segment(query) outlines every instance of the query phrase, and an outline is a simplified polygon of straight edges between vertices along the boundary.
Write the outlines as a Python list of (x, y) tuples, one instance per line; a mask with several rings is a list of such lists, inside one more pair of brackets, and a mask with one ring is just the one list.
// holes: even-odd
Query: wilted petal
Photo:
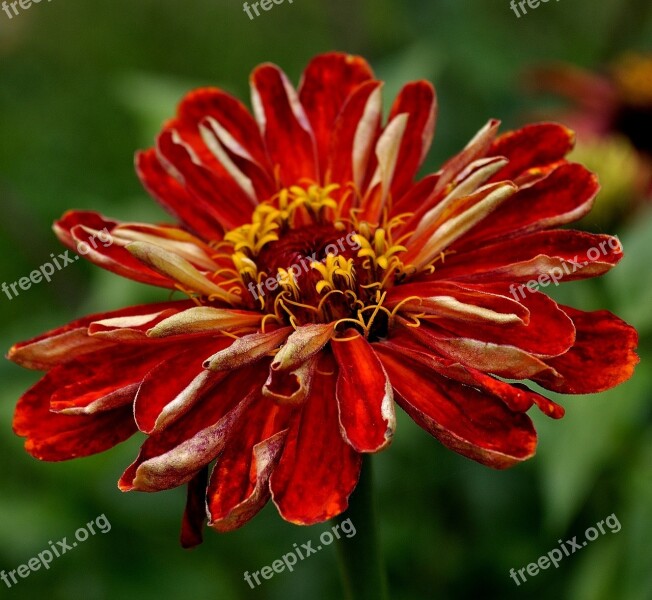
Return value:
[(262, 357), (274, 350), (290, 335), (292, 328), (286, 327), (267, 333), (256, 333), (243, 336), (233, 341), (229, 346), (210, 357), (204, 363), (204, 368), (214, 371), (223, 371), (241, 367), (257, 361)]
[(160, 322), (154, 327), (147, 331), (147, 335), (154, 338), (178, 335), (184, 335), (208, 333), (218, 333), (222, 330), (241, 328), (254, 327), (258, 325), (264, 316), (258, 313), (207, 307), (194, 307), (178, 313)]
[(197, 292), (210, 298), (214, 297), (233, 304), (241, 304), (241, 298), (225, 290), (214, 283), (183, 258), (156, 245), (145, 242), (132, 242), (126, 247), (129, 252), (144, 263), (149, 265), (156, 271), (168, 277), (182, 286), (186, 290)]
[(288, 371), (295, 368), (302, 364), (321, 350), (334, 334), (335, 323), (327, 323), (325, 324), (312, 324), (301, 326), (293, 333), (290, 335), (285, 344), (278, 352), (272, 364), (272, 370)]

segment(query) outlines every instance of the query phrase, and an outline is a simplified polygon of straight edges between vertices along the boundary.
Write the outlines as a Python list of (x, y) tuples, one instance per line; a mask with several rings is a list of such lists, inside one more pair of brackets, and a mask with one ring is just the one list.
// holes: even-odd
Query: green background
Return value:
[[(16, 282), (61, 249), (49, 226), (68, 208), (96, 210), (123, 220), (159, 221), (165, 216), (141, 188), (133, 169), (133, 151), (150, 145), (161, 124), (184, 93), (195, 86), (218, 85), (247, 100), (249, 71), (259, 62), (274, 61), (295, 81), (312, 55), (335, 48), (364, 55), (386, 83), (386, 105), (403, 82), (420, 77), (434, 81), (441, 103), (436, 138), (426, 166), (434, 169), (493, 116), (514, 127), (542, 103), (522, 91), (521, 75), (527, 64), (558, 59), (593, 68), (627, 48), (646, 49), (645, 40), (652, 40), (652, 21), (643, 11), (647, 2), (615, 0), (553, 0), (517, 20), (507, 0), (297, 0), (277, 6), (251, 22), (235, 0), (56, 0), (37, 4), (10, 20), (0, 11), (0, 264), (2, 281)], [(600, 280), (567, 284), (554, 294), (584, 310), (608, 307), (640, 328), (642, 361), (633, 379), (610, 393), (562, 399), (568, 415), (557, 423), (533, 414), (541, 438), (536, 458), (507, 472), (494, 472), (447, 451), (401, 413), (393, 446), (374, 460), (382, 548), (393, 598), (401, 600), (440, 598), (549, 598), (642, 600), (652, 598), (651, 542), (652, 538), (652, 436), (650, 400), (652, 214), (644, 212), (610, 230), (620, 236), (627, 256), (616, 270)], [(15, 401), (40, 375), (2, 361), (0, 403), (0, 570), (11, 570), (102, 513), (113, 524), (110, 533), (96, 536), (9, 590), (0, 582), (1, 598), (105, 599), (196, 598), (341, 599), (335, 548), (330, 547), (251, 592), (242, 572), (259, 570), (299, 544), (315, 539), (329, 524), (300, 529), (282, 521), (271, 505), (243, 529), (225, 536), (209, 531), (202, 547), (188, 553), (178, 546), (178, 529), (185, 498), (183, 489), (154, 495), (118, 492), (115, 481), (135, 456), (141, 439), (137, 436), (106, 454), (66, 463), (44, 464), (29, 457), (10, 427)], [(165, 297), (167, 293), (125, 280), (80, 261), (12, 300), (0, 295), (1, 348), (83, 315)], [(623, 530), (599, 537), (594, 543), (519, 587), (509, 578), (509, 568), (521, 568), (542, 555), (614, 512)]]

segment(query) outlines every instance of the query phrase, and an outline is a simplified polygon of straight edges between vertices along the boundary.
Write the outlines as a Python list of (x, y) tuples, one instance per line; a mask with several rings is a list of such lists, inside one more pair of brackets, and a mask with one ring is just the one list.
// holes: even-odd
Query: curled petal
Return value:
[(183, 288), (197, 292), (210, 298), (214, 297), (233, 304), (238, 304), (242, 301), (239, 296), (232, 294), (215, 284), (179, 255), (166, 250), (159, 246), (145, 242), (132, 242), (126, 246), (127, 250), (140, 261), (150, 266), (156, 271), (168, 277), (182, 286)]
[(262, 391), (264, 396), (273, 400), (280, 405), (288, 405), (290, 406), (302, 404), (309, 395), (316, 367), (316, 360), (313, 358), (304, 362), (303, 364), (291, 371), (283, 370), (270, 369), (268, 378), (263, 387)]
[(190, 308), (165, 319), (147, 331), (147, 335), (154, 338), (178, 335), (184, 335), (208, 333), (216, 333), (222, 330), (251, 327), (257, 326), (262, 319), (262, 315), (258, 313), (217, 308), (203, 306)]
[(272, 369), (277, 370), (286, 371), (291, 370), (299, 366), (320, 351), (333, 336), (335, 329), (335, 323), (328, 323), (326, 324), (310, 324), (299, 327), (295, 332), (290, 335), (285, 344), (278, 352), (272, 364)]
[(246, 335), (235, 340), (229, 346), (210, 357), (204, 363), (204, 368), (214, 371), (223, 371), (241, 367), (257, 361), (262, 357), (274, 350), (285, 341), (292, 330), (289, 326), (267, 333), (257, 333)]

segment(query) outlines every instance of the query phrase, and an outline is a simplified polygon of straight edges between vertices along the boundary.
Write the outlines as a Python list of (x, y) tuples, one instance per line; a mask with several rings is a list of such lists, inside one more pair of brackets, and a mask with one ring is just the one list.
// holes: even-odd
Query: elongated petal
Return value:
[(92, 314), (50, 331), (27, 341), (18, 343), (11, 347), (7, 355), (8, 359), (24, 367), (33, 369), (46, 370), (75, 359), (82, 355), (109, 347), (112, 343), (99, 337), (89, 336), (88, 332), (93, 323), (108, 320), (137, 317), (144, 314), (160, 314), (166, 311), (176, 312), (190, 305), (185, 302), (168, 302), (155, 304), (133, 306), (111, 312)]
[(284, 519), (297, 524), (310, 525), (330, 519), (344, 511), (348, 505), (348, 498), (358, 482), (362, 458), (342, 439), (337, 413), (335, 385), (336, 369), (333, 359), (327, 356), (319, 365), (311, 393), (302, 410), (297, 412), (290, 425), (282, 455), (270, 479), (270, 486), (273, 500)]
[(578, 220), (588, 213), (599, 190), (597, 177), (579, 164), (567, 163), (556, 167), (543, 178), (531, 186), (521, 189), (465, 236), (460, 247), (475, 247), (489, 240), (513, 236), (559, 226)]
[(368, 169), (380, 131), (382, 112), (381, 82), (369, 81), (356, 89), (344, 106), (331, 134), (331, 147), (328, 170), (331, 181), (342, 184), (352, 181), (361, 191), (368, 177)]
[(205, 146), (200, 133), (195, 126), (177, 120), (170, 122), (157, 139), (157, 149), (159, 154), (166, 162), (166, 166), (188, 191), (194, 202), (200, 203), (226, 230), (247, 223), (255, 203), (240, 186), (228, 171)]
[(488, 152), (495, 156), (504, 156), (509, 159), (509, 163), (493, 177), (493, 181), (499, 181), (507, 179), (514, 179), (527, 169), (534, 167), (542, 167), (550, 163), (554, 163), (565, 156), (573, 148), (575, 141), (575, 136), (573, 131), (557, 123), (537, 123), (503, 134), (496, 139)]
[(467, 365), (439, 356), (404, 333), (393, 335), (391, 341), (386, 341), (374, 343), (374, 348), (381, 346), (380, 352), (389, 351), (399, 360), (405, 357), (411, 359), (445, 377), (456, 381), (465, 385), (477, 388), (500, 399), (511, 410), (515, 412), (526, 412), (535, 404), (548, 416), (557, 420), (564, 416), (564, 409), (556, 403), (521, 384), (507, 383)]
[(169, 288), (174, 288), (174, 281), (168, 277), (159, 273), (140, 262), (112, 237), (112, 233), (118, 222), (107, 218), (97, 213), (86, 211), (69, 211), (53, 224), (53, 229), (58, 238), (70, 249), (91, 262), (121, 276), (146, 284)]
[(182, 350), (182, 346), (175, 344), (166, 345), (148, 346), (137, 345), (122, 347), (118, 355), (111, 349), (102, 350), (54, 368), (47, 373), (46, 378), (56, 383), (57, 387), (51, 398), (51, 410), (68, 414), (91, 413), (111, 408), (114, 402), (124, 396), (124, 403), (132, 402), (138, 388), (133, 386), (139, 384), (145, 375), (162, 361), (174, 356)]
[(452, 319), (443, 314), (433, 323), (438, 327), (451, 333), (454, 337), (471, 338), (486, 342), (517, 347), (535, 356), (542, 357), (556, 356), (564, 353), (575, 343), (575, 328), (572, 321), (562, 309), (550, 298), (539, 292), (527, 294), (520, 302), (528, 310), (530, 317), (527, 324), (521, 322), (503, 323), (487, 320), (481, 324), (459, 319)]
[(136, 171), (146, 190), (174, 217), (182, 224), (205, 240), (222, 240), (224, 230), (218, 218), (211, 209), (193, 198), (189, 191), (184, 188), (183, 184), (166, 171), (155, 148), (137, 153), (135, 159)]
[(409, 119), (409, 114), (403, 113), (396, 116), (390, 121), (377, 141), (375, 152), (378, 165), (371, 181), (366, 195), (363, 201), (363, 218), (370, 222), (377, 222), (390, 195), (392, 182), (397, 168), (399, 155)]
[(391, 309), (398, 309), (404, 313), (424, 313), (476, 323), (514, 324), (528, 324), (530, 317), (530, 312), (525, 306), (509, 295), (497, 289), (486, 286), (468, 284), (461, 285), (451, 282), (437, 280), (418, 283), (410, 283), (389, 289), (384, 305)]
[(426, 81), (417, 81), (406, 85), (401, 90), (392, 107), (389, 118), (390, 122), (397, 115), (404, 113), (409, 115), (405, 134), (402, 140), (397, 162), (400, 166), (392, 182), (391, 191), (394, 198), (400, 198), (412, 183), (430, 148), (434, 135), (437, 112), (437, 101), (435, 91), (432, 85)]
[[(623, 255), (621, 245), (617, 238), (605, 235), (596, 235), (574, 230), (551, 230), (537, 232), (491, 243), (478, 249), (449, 255), (433, 277), (472, 282), (533, 282), (534, 288), (538, 287), (536, 281), (541, 275), (544, 287), (556, 281), (570, 281), (598, 276), (608, 271), (621, 260)], [(518, 298), (530, 292), (520, 285), (516, 293)]]
[(373, 71), (362, 57), (336, 52), (319, 55), (310, 62), (304, 72), (299, 89), (299, 99), (311, 124), (315, 136), (320, 164), (325, 172), (332, 131), (336, 120), (349, 96), (363, 83), (373, 78)]
[(500, 401), (471, 387), (461, 385), (438, 375), (407, 359), (398, 360), (389, 353), (381, 352), (380, 357), (398, 395), (397, 401), (415, 421), (447, 447), (469, 458), (493, 468), (502, 469), (512, 466), (533, 456), (536, 448), (536, 433), (530, 420), (525, 414), (512, 412)]
[[(234, 473), (227, 468), (238, 465), (224, 465), (228, 457), (223, 454), (218, 466), (213, 475), (215, 479), (214, 490), (209, 490), (210, 498), (209, 508), (211, 516), (210, 526), (220, 532), (227, 532), (241, 527), (253, 518), (264, 506), (270, 498), (269, 479), (281, 453), (287, 431), (283, 431), (255, 445), (253, 449), (253, 459), (250, 468), (255, 474), (255, 479), (243, 492), (234, 487), (241, 481), (233, 479)], [(238, 454), (234, 463), (243, 463), (243, 457)], [(237, 496), (229, 497), (229, 493), (240, 492)]]
[(344, 339), (333, 341), (331, 345), (338, 369), (338, 374), (336, 391), (340, 424), (343, 438), (358, 452), (377, 452), (390, 445), (396, 426), (393, 395), (391, 384), (382, 366), (373, 349), (365, 339), (354, 330), (347, 330)]
[(314, 181), (319, 181), (317, 149), (311, 125), (294, 89), (284, 73), (276, 65), (266, 64), (256, 68), (251, 76), (252, 102), (255, 115), (263, 135), (269, 155), (274, 165), (278, 165), (282, 182), (286, 186), (295, 184), (304, 178)]
[(238, 329), (257, 326), (263, 316), (259, 313), (208, 307), (194, 307), (178, 313), (160, 322), (154, 327), (147, 331), (147, 335), (154, 338), (164, 337), (176, 335), (184, 335), (214, 333), (218, 333), (222, 330)]
[[(406, 328), (412, 336), (422, 344), (451, 359), (485, 372), (513, 379), (526, 379), (543, 372), (550, 372), (551, 376), (556, 377), (555, 371), (542, 360), (523, 350), (511, 345), (503, 345), (490, 342), (486, 342), (467, 337), (459, 337), (451, 334), (442, 329), (431, 326), (423, 325), (417, 328)], [(404, 324), (400, 317), (398, 322)]]
[(436, 221), (413, 239), (408, 240), (409, 248), (405, 255), (404, 260), (409, 261), (419, 270), (436, 258), (440, 253), (468, 231), (475, 225), (483, 220), (501, 204), (514, 194), (517, 188), (512, 184), (508, 182), (485, 188), (481, 191), (459, 200), (449, 209), (448, 213), (443, 215)]
[(179, 255), (166, 250), (159, 246), (145, 242), (133, 242), (126, 246), (127, 250), (139, 260), (150, 266), (156, 271), (168, 277), (179, 284), (185, 289), (197, 292), (210, 298), (216, 298), (230, 303), (237, 304), (241, 302), (240, 298), (214, 283)]

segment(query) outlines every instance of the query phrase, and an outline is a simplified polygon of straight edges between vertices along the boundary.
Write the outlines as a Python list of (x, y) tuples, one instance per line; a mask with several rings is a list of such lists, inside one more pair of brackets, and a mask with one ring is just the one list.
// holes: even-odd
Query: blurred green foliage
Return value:
[[(517, 20), (504, 0), (294, 0), (250, 22), (235, 0), (138, 0), (58, 0), (36, 5), (10, 20), (0, 11), (0, 262), (3, 281), (13, 282), (43, 263), (59, 247), (49, 225), (68, 208), (93, 209), (121, 219), (160, 221), (166, 218), (140, 187), (131, 165), (134, 150), (147, 146), (184, 92), (197, 85), (219, 85), (246, 99), (249, 70), (268, 59), (281, 65), (295, 81), (312, 54), (337, 48), (366, 55), (386, 83), (386, 103), (406, 80), (424, 77), (437, 84), (440, 103), (437, 137), (427, 165), (432, 169), (463, 145), (489, 117), (500, 117), (510, 127), (538, 105), (520, 90), (519, 76), (529, 63), (556, 59), (593, 67), (627, 47), (644, 49), (652, 34), (647, 2), (620, 0), (551, 2)], [(559, 299), (584, 309), (609, 308), (640, 328), (642, 362), (632, 381), (604, 395), (561, 399), (568, 416), (556, 423), (534, 414), (541, 437), (537, 458), (508, 472), (493, 472), (449, 452), (402, 415), (393, 447), (375, 459), (382, 542), (393, 599), (404, 600), (439, 598), (549, 598), (642, 600), (652, 598), (652, 572), (649, 568), (652, 535), (651, 316), (652, 215), (648, 212), (620, 232), (627, 258), (603, 280), (568, 284), (554, 291)], [(9, 590), (0, 583), (0, 597), (105, 600), (118, 598), (333, 599), (342, 597), (333, 547), (250, 592), (242, 572), (256, 570), (329, 527), (297, 528), (282, 521), (270, 505), (244, 529), (222, 536), (208, 531), (204, 545), (189, 553), (176, 543), (184, 497), (183, 490), (153, 495), (119, 493), (115, 481), (135, 456), (141, 439), (137, 437), (104, 455), (62, 464), (42, 464), (26, 455), (10, 427), (16, 398), (39, 376), (1, 362), (0, 451), (3, 455), (0, 500), (0, 569), (10, 570), (104, 512), (112, 524), (110, 533), (93, 538)], [(51, 284), (38, 284), (11, 301), (1, 296), (2, 348), (81, 315), (165, 297), (166, 293), (129, 282), (80, 262), (56, 274)], [(613, 512), (619, 517), (623, 531), (601, 537), (588, 547), (518, 588), (509, 577), (509, 569), (522, 567)]]

